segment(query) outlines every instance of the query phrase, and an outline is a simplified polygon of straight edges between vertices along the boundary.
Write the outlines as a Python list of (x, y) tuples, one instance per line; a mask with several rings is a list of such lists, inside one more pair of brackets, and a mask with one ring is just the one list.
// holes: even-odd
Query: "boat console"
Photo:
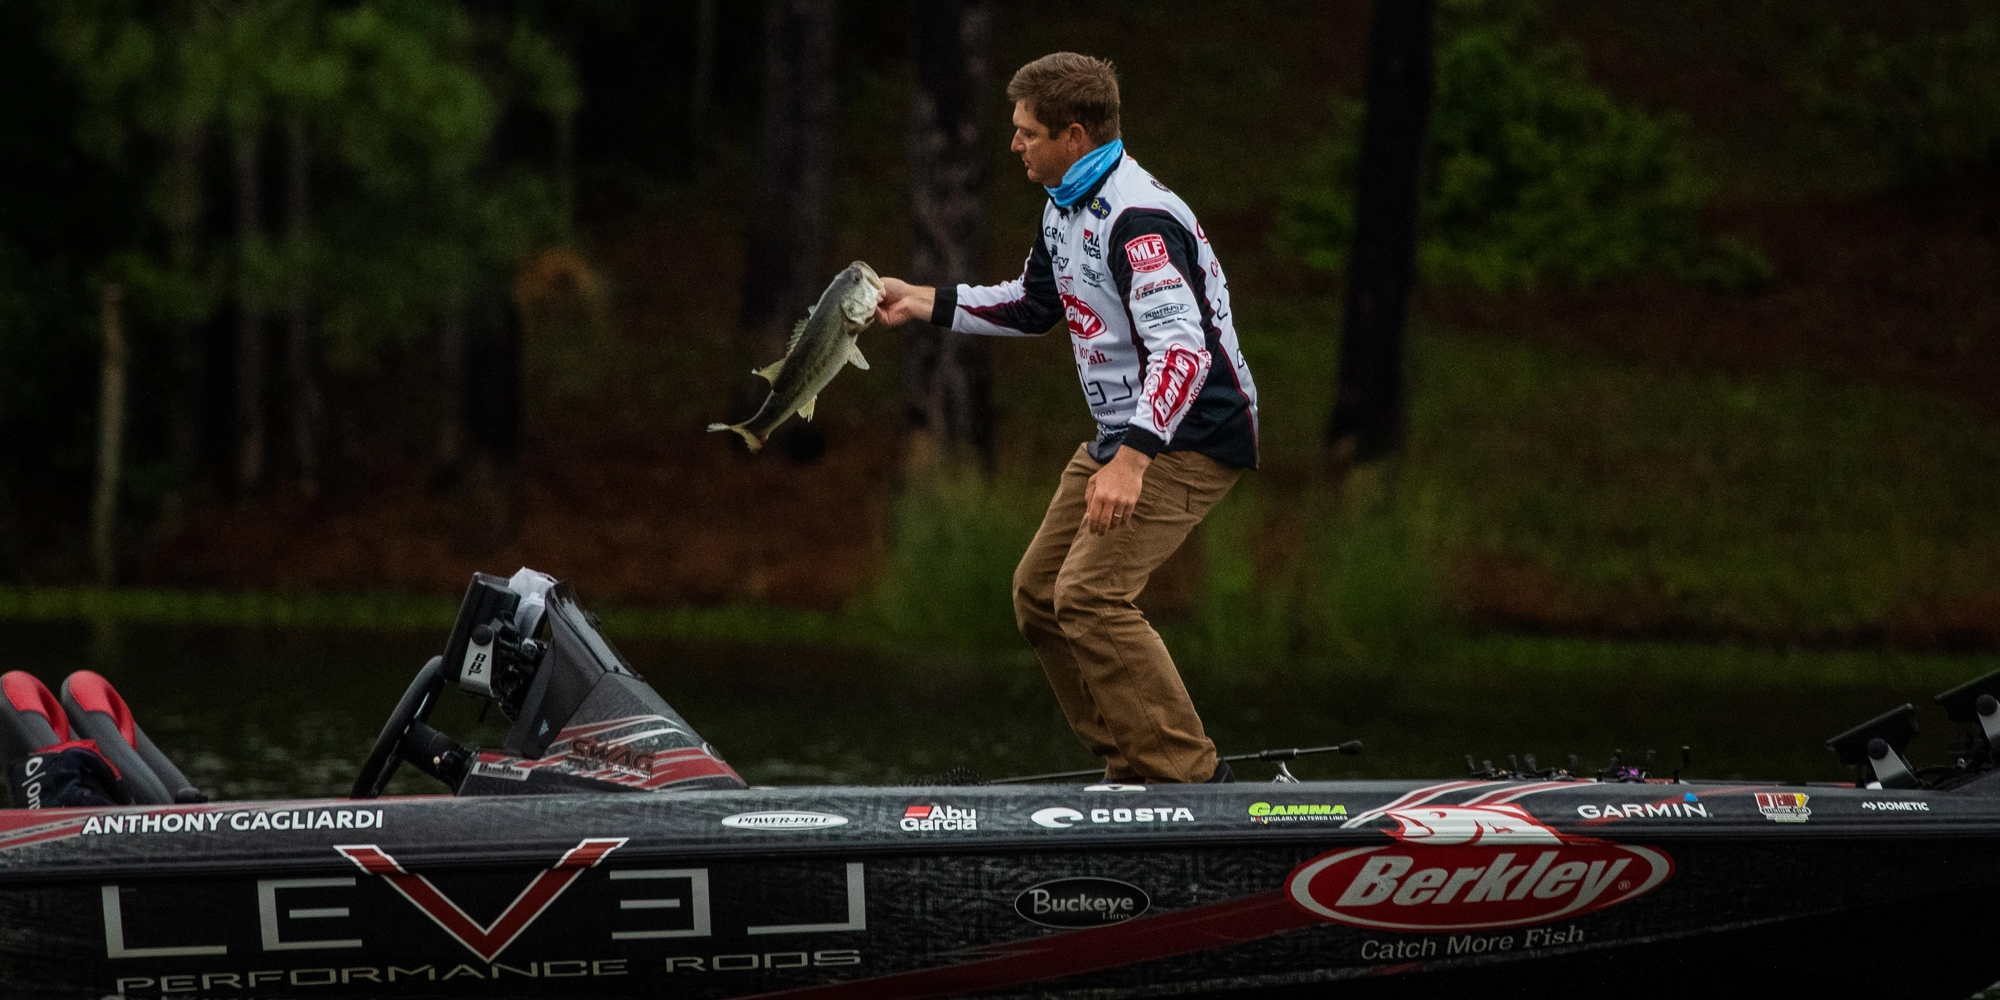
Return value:
[[(728, 764), (630, 665), (602, 635), (595, 616), (581, 607), (571, 586), (525, 567), (510, 578), (475, 573), (443, 653), (421, 668), (382, 731), (351, 793), (356, 799), (379, 796), (399, 764), (406, 762), (452, 787), (459, 796), (742, 788), (746, 785)], [(472, 750), (427, 723), (444, 688), (452, 684), (498, 708), (512, 724), (501, 748)]]

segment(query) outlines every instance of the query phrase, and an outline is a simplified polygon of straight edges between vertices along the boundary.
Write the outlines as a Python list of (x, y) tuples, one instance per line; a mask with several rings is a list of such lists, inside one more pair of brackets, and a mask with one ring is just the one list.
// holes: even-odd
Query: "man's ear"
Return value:
[(1086, 129), (1079, 123), (1071, 123), (1062, 131), (1063, 138), (1068, 147), (1080, 153), (1091, 149), (1091, 141)]

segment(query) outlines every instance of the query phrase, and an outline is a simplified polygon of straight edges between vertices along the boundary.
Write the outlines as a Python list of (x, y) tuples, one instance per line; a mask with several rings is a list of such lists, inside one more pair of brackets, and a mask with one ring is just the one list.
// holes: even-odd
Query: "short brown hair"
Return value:
[(1010, 101), (1027, 103), (1034, 116), (1053, 136), (1074, 123), (1082, 125), (1087, 135), (1099, 145), (1120, 137), (1118, 82), (1111, 62), (1072, 52), (1058, 52), (1039, 58), (1018, 69), (1006, 89)]

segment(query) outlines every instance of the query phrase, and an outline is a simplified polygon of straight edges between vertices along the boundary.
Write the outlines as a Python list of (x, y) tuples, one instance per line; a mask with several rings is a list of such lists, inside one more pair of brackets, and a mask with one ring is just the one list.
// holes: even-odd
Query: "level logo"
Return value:
[(564, 853), (555, 865), (537, 874), (508, 907), (489, 923), (480, 924), (423, 875), (407, 872), (392, 856), (376, 845), (340, 845), (334, 849), (366, 872), (380, 877), (458, 942), (486, 962), (494, 961), (584, 873), (627, 842), (627, 838), (590, 838)]
[(1423, 807), (1388, 811), (1385, 815), (1398, 823), (1393, 844), (1342, 851), (1320, 856), (1294, 870), (1286, 885), (1294, 904), (1325, 921), (1386, 930), (1428, 932), (1492, 929), (1539, 924), (1578, 916), (1627, 902), (1663, 884), (1673, 873), (1672, 859), (1661, 850), (1563, 834), (1535, 819), (1517, 805)]

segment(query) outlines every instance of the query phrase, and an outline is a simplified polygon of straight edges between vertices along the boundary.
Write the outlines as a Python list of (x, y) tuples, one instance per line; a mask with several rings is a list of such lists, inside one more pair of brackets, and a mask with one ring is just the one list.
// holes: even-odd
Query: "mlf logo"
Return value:
[(1162, 237), (1156, 234), (1146, 234), (1128, 241), (1125, 247), (1128, 260), (1133, 271), (1141, 273), (1149, 273), (1165, 267), (1169, 262), (1169, 256)]
[(1513, 805), (1429, 807), (1386, 812), (1397, 823), (1396, 844), (1337, 852), (1319, 857), (1295, 870), (1286, 884), (1294, 904), (1324, 920), (1372, 928), (1406, 931), (1453, 931), (1513, 927), (1575, 917), (1626, 902), (1662, 884), (1672, 875), (1672, 860), (1661, 850), (1562, 835)]

